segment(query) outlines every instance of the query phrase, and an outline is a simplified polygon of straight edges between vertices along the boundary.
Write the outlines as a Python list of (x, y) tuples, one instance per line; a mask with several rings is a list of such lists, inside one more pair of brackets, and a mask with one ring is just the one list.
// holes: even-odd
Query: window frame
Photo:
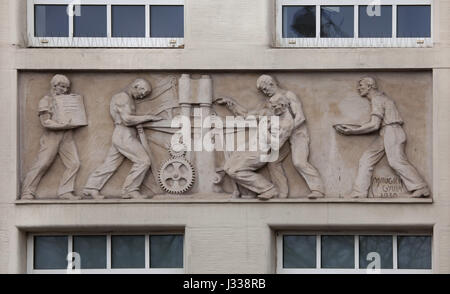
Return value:
[[(276, 34), (275, 47), (286, 48), (379, 48), (407, 48), (411, 47), (416, 48), (429, 47), (433, 47), (434, 25), (434, 0), (376, 0), (379, 5), (392, 5), (392, 38), (359, 38), (359, 6), (373, 5), (374, 0), (276, 0), (276, 15), (275, 19), (276, 23)], [(397, 38), (397, 6), (402, 5), (431, 5), (431, 27), (430, 38)], [(354, 6), (354, 38), (320, 38), (321, 28), (321, 11), (320, 6), (349, 6)], [(316, 36), (311, 38), (283, 38), (283, 6), (316, 6)]]
[[(185, 7), (185, 0), (27, 0), (27, 20), (28, 46), (31, 47), (82, 48), (184, 48), (184, 38), (159, 38), (150, 36), (150, 6), (154, 5), (177, 6), (181, 6)], [(74, 14), (68, 15), (69, 27), (69, 37), (35, 37), (35, 5), (66, 5), (70, 6), (79, 5), (95, 5), (106, 6), (107, 14), (107, 37), (74, 37)], [(112, 5), (129, 6), (141, 5), (145, 6), (145, 37), (112, 37)], [(183, 25), (184, 31), (186, 26), (186, 11), (184, 8), (184, 21)]]
[[(433, 234), (430, 232), (418, 232), (404, 233), (385, 231), (370, 232), (370, 231), (355, 232), (349, 231), (342, 232), (328, 231), (313, 232), (309, 231), (285, 231), (276, 233), (276, 273), (279, 274), (366, 274), (368, 270), (359, 268), (359, 236), (392, 236), (393, 244), (393, 269), (381, 269), (380, 274), (433, 274)], [(332, 236), (345, 235), (349, 235), (354, 237), (354, 241), (355, 267), (352, 269), (337, 269), (321, 268), (321, 237), (324, 235)], [(399, 236), (427, 236), (431, 237), (431, 269), (398, 269), (398, 247), (397, 240)], [(283, 237), (286, 235), (316, 236), (316, 268), (300, 268), (296, 269), (292, 268), (283, 268)]]
[[(185, 234), (180, 232), (165, 232), (143, 233), (139, 232), (113, 233), (105, 233), (91, 232), (87, 233), (83, 232), (79, 233), (30, 233), (27, 237), (27, 274), (68, 274), (67, 269), (48, 270), (44, 269), (34, 269), (34, 237), (39, 236), (68, 236), (68, 253), (73, 251), (73, 236), (106, 236), (106, 269), (81, 269), (80, 273), (83, 274), (185, 274), (186, 264), (186, 257)], [(145, 268), (139, 269), (134, 268), (130, 269), (124, 268), (112, 268), (111, 236), (145, 236)], [(183, 236), (183, 268), (150, 268), (150, 236), (156, 236), (159, 235), (172, 235)]]

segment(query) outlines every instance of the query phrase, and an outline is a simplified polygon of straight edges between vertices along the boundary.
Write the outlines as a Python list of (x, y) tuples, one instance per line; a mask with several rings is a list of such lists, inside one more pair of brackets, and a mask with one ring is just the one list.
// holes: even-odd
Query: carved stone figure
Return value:
[(389, 164), (392, 168), (400, 177), (404, 183), (408, 191), (412, 192), (412, 197), (430, 197), (430, 191), (427, 185), (417, 171), (408, 160), (405, 153), (406, 135), (402, 127), (403, 121), (395, 104), (392, 100), (383, 93), (379, 91), (375, 79), (370, 77), (365, 77), (360, 80), (357, 89), (361, 97), (366, 98), (370, 101), (372, 112), (370, 121), (362, 125), (340, 124), (334, 126), (337, 131), (344, 135), (354, 135), (365, 134), (380, 130), (379, 135), (369, 148), (362, 156), (359, 162), (358, 174), (356, 178), (351, 196), (355, 198), (362, 197), (368, 197), (368, 192), (371, 185), (371, 179), (375, 165), (386, 155)]
[(58, 153), (66, 169), (62, 176), (57, 193), (60, 199), (68, 199), (76, 200), (82, 197), (73, 194), (74, 190), (75, 179), (80, 166), (80, 162), (76, 145), (73, 136), (73, 129), (87, 125), (86, 116), (82, 96), (74, 94), (69, 94), (71, 81), (64, 75), (55, 75), (51, 81), (51, 88), (50, 95), (43, 97), (39, 103), (39, 116), (41, 124), (44, 128), (44, 132), (40, 140), (40, 149), (36, 160), (27, 174), (23, 183), (21, 199), (34, 199), (38, 185), (42, 177), (54, 161)]
[[(308, 161), (309, 155), (309, 133), (306, 124), (306, 120), (303, 111), (301, 102), (293, 92), (280, 88), (272, 76), (266, 75), (261, 75), (257, 81), (257, 87), (263, 94), (269, 98), (269, 102), (280, 97), (286, 97), (289, 102), (289, 110), (294, 118), (294, 130), (289, 139), (291, 148), (293, 164), (298, 172), (302, 175), (311, 191), (307, 198), (313, 199), (324, 197), (325, 189), (320, 175), (317, 169)], [(274, 180), (283, 192), (279, 197), (286, 198), (288, 193), (287, 180), (282, 167), (282, 161), (289, 153), (282, 153), (279, 160), (269, 165), (269, 171)], [(244, 116), (249, 115), (261, 115), (261, 110), (255, 111), (248, 111), (229, 98), (219, 98), (216, 102), (228, 105), (231, 111), (236, 115)]]
[[(224, 169), (227, 174), (240, 185), (247, 189), (256, 193), (258, 198), (262, 200), (267, 200), (271, 198), (279, 196), (279, 191), (273, 183), (257, 172), (260, 169), (268, 163), (261, 160), (261, 156), (264, 152), (260, 151), (239, 151), (232, 153), (229, 159), (225, 161)], [(276, 96), (270, 102), (273, 113), (265, 113), (267, 114), (279, 116), (279, 129), (277, 130), (270, 129), (269, 141), (273, 135), (278, 135), (279, 146), (283, 146), (290, 137), (295, 127), (295, 120), (289, 110), (289, 100), (284, 96)]]
[(134, 163), (129, 174), (125, 180), (122, 190), (122, 198), (126, 199), (133, 198), (146, 198), (140, 192), (140, 187), (151, 165), (149, 151), (143, 146), (147, 144), (139, 140), (138, 133), (143, 135), (142, 123), (161, 120), (160, 117), (152, 115), (144, 115), (140, 116), (136, 115), (135, 100), (143, 99), (151, 93), (151, 88), (150, 83), (143, 79), (136, 79), (128, 88), (128, 89), (113, 96), (110, 105), (110, 113), (115, 125), (115, 127), (112, 138), (112, 145), (109, 150), (106, 158), (102, 165), (95, 170), (90, 176), (85, 186), (83, 193), (86, 196), (101, 199), (105, 197), (99, 192), (121, 164), (125, 157)]

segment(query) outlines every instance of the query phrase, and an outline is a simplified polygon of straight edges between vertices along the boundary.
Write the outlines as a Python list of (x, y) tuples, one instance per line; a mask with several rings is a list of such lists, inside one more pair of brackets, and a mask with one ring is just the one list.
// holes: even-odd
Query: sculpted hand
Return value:
[(61, 122), (61, 127), (69, 127), (72, 122), (72, 119), (68, 119), (68, 120), (62, 123)]
[(139, 125), (136, 127), (139, 134), (144, 134), (144, 129), (142, 125)]
[(232, 98), (226, 97), (220, 97), (218, 98), (214, 101), (214, 102), (220, 105), (225, 105), (230, 106), (234, 104), (234, 100), (233, 102)]
[(148, 115), (148, 117), (147, 115), (148, 121), (154, 121), (154, 122), (163, 120), (163, 118), (159, 116)]
[(338, 125), (335, 126), (336, 131), (337, 131), (342, 134), (345, 135), (347, 135), (352, 134), (353, 128), (350, 127), (350, 126), (342, 124)]

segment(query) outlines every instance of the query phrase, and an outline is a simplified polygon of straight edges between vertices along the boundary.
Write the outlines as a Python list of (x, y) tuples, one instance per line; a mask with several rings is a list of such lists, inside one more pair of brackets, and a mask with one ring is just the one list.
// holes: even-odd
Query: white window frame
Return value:
[[(289, 232), (280, 232), (276, 233), (276, 272), (279, 274), (367, 274), (367, 269), (359, 269), (359, 236), (375, 236), (379, 235), (386, 236), (392, 236), (393, 240), (393, 269), (381, 269), (380, 274), (433, 274), (433, 235), (430, 233), (425, 233), (421, 232), (417, 233), (380, 232), (326, 232), (314, 233), (310, 231), (305, 232), (297, 231), (291, 231)], [(345, 235), (354, 237), (355, 264), (353, 269), (335, 269), (321, 268), (321, 239), (322, 235), (333, 236)], [(398, 248), (397, 244), (398, 236), (430, 236), (432, 244), (431, 245), (431, 269), (398, 269)], [(295, 269), (291, 268), (283, 268), (283, 237), (286, 235), (316, 236), (316, 268)]]
[[(34, 269), (34, 237), (39, 236), (68, 236), (68, 252), (72, 252), (73, 244), (73, 236), (105, 236), (107, 244), (106, 269), (81, 269), (80, 274), (185, 274), (186, 253), (185, 238), (183, 238), (183, 268), (150, 268), (150, 236), (165, 235), (176, 235), (185, 236), (185, 233), (169, 232), (145, 233), (134, 232), (122, 233), (93, 233), (38, 233), (28, 234), (27, 241), (27, 274), (66, 274), (69, 272), (65, 269), (50, 270), (40, 269)], [(139, 269), (125, 269), (127, 268), (115, 269), (111, 267), (111, 236), (145, 236), (145, 268)]]
[[(434, 18), (433, 5), (434, 0), (276, 0), (276, 47), (299, 48), (318, 48), (341, 47), (366, 47), (370, 48), (377, 47), (400, 47), (433, 47)], [(431, 5), (431, 33), (429, 38), (397, 38), (397, 5)], [(359, 5), (373, 5), (374, 2), (381, 5), (392, 5), (392, 26), (393, 34), (392, 38), (359, 38), (359, 27), (358, 23), (359, 13)], [(330, 5), (341, 6), (347, 5), (354, 6), (354, 38), (320, 38), (321, 21), (320, 16), (320, 6)], [(283, 26), (283, 6), (316, 6), (316, 36), (311, 38), (283, 38), (282, 32)]]
[[(27, 17), (28, 23), (27, 27), (28, 33), (28, 47), (64, 47), (68, 48), (79, 47), (102, 48), (115, 48), (119, 47), (132, 48), (184, 48), (184, 38), (156, 38), (150, 36), (150, 5), (180, 5), (185, 6), (185, 0), (28, 0)], [(69, 20), (69, 37), (35, 37), (35, 32), (34, 5), (67, 5), (71, 6), (80, 5), (105, 5), (107, 8), (107, 37), (73, 37), (73, 24), (74, 18), (73, 14), (68, 16)], [(112, 5), (145, 5), (145, 16), (146, 20), (145, 29), (145, 37), (139, 38), (128, 38), (112, 37), (111, 9)], [(184, 16), (184, 27), (185, 29), (186, 18)], [(186, 14), (185, 8), (183, 13)]]

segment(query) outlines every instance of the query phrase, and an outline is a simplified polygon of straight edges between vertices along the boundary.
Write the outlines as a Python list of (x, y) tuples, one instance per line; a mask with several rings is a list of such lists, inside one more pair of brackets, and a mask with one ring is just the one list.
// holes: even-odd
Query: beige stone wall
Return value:
[[(294, 92), (300, 97), (311, 137), (311, 161), (318, 169), (324, 179), (327, 195), (331, 197), (345, 197), (349, 195), (357, 170), (359, 158), (378, 135), (378, 131), (370, 135), (346, 137), (340, 135), (331, 127), (338, 123), (364, 123), (370, 119), (370, 104), (367, 99), (362, 99), (356, 91), (356, 83), (368, 72), (337, 72), (333, 73), (317, 72), (273, 72), (281, 86)], [(168, 74), (145, 72), (137, 73), (68, 73), (72, 83), (72, 92), (83, 95), (89, 119), (89, 126), (76, 131), (75, 138), (80, 155), (81, 167), (77, 180), (76, 191), (80, 193), (89, 176), (103, 161), (110, 147), (113, 124), (109, 112), (109, 104), (112, 96), (123, 89), (137, 77), (146, 77), (154, 86)], [(428, 183), (432, 183), (432, 76), (430, 72), (379, 72), (371, 74), (377, 78), (381, 90), (386, 92), (396, 103), (405, 122), (405, 130), (408, 136), (407, 153), (411, 161), (425, 178)], [(39, 140), (43, 131), (37, 115), (37, 107), (39, 100), (49, 92), (49, 80), (53, 77), (51, 73), (24, 73), (20, 74), (19, 91), (21, 159), (20, 163), (22, 179), (32, 164), (39, 149)], [(240, 104), (248, 109), (256, 109), (264, 104), (266, 98), (256, 89), (256, 81), (260, 73), (217, 73), (212, 73), (215, 97), (226, 96), (234, 97)], [(38, 193), (40, 198), (54, 198), (64, 166), (58, 159), (42, 180)], [(283, 162), (289, 180), (291, 197), (305, 196), (310, 192), (305, 182), (295, 169), (290, 156)], [(148, 138), (160, 144), (151, 144), (157, 168), (170, 157), (163, 145), (170, 142), (171, 134), (147, 132)], [(119, 196), (122, 184), (131, 166), (130, 161), (125, 162), (102, 191), (106, 195)], [(374, 177), (379, 178), (396, 178), (385, 157), (375, 170)], [(214, 106), (215, 110), (224, 118), (231, 113), (221, 106)], [(383, 197), (404, 197), (408, 195), (404, 189)], [(137, 113), (146, 113), (144, 103), (137, 106)], [(223, 165), (223, 159), (218, 161), (218, 166)], [(223, 154), (217, 153), (218, 158), (223, 158)], [(171, 75), (180, 76), (172, 71)], [(378, 191), (375, 196), (381, 197)]]
[[(145, 231), (170, 227), (186, 227), (186, 268), (188, 273), (220, 273), (231, 272), (274, 273), (274, 232), (280, 229), (317, 228), (377, 228), (385, 230), (410, 229), (425, 226), (433, 229), (433, 268), (436, 273), (450, 273), (450, 183), (449, 129), (450, 99), (450, 31), (450, 2), (446, 0), (434, 0), (435, 45), (431, 49), (413, 49), (275, 49), (271, 47), (274, 17), (273, 1), (249, 0), (186, 0), (186, 48), (173, 50), (158, 49), (32, 49), (23, 47), (26, 24), (26, 0), (0, 0), (0, 94), (2, 105), (0, 109), (0, 273), (16, 273), (25, 271), (25, 232), (40, 231), (126, 230), (132, 228)], [(375, 69), (375, 75), (403, 75), (397, 71), (433, 71), (432, 77), (425, 75), (433, 84), (433, 116), (432, 147), (432, 173), (433, 203), (308, 203), (301, 202), (295, 203), (158, 203), (48, 204), (15, 204), (19, 180), (18, 107), (18, 71), (28, 72), (32, 70), (43, 76), (60, 71), (101, 71), (107, 76), (118, 71), (160, 71), (173, 70), (224, 71), (317, 70), (322, 72), (343, 71), (348, 75)], [(421, 76), (423, 72), (410, 74)]]

